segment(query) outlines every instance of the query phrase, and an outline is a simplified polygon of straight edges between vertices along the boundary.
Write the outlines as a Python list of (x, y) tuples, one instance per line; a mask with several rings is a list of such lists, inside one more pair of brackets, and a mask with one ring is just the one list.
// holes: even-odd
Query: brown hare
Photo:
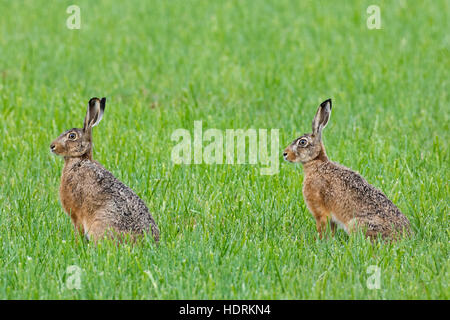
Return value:
[(384, 193), (371, 185), (359, 174), (350, 169), (329, 160), (322, 142), (322, 131), (329, 121), (332, 105), (330, 98), (320, 104), (312, 123), (312, 133), (303, 135), (292, 142), (283, 152), (284, 159), (290, 162), (301, 162), (304, 169), (303, 196), (308, 208), (316, 220), (316, 226), (320, 239), (326, 229), (329, 219), (333, 235), (337, 225), (341, 227), (349, 234), (360, 227), (365, 231), (365, 235), (373, 239), (379, 235), (387, 239), (394, 239), (404, 231), (409, 234), (410, 230), (410, 224), (408, 220), (392, 202), (386, 197)]
[(99, 163), (92, 159), (92, 128), (101, 121), (105, 108), (106, 98), (91, 98), (88, 104), (87, 112), (82, 129), (74, 128), (63, 133), (51, 143), (50, 148), (52, 152), (65, 158), (60, 187), (60, 197), (63, 208), (70, 217), (76, 230), (95, 242), (105, 236), (111, 237), (129, 235), (136, 240), (136, 236), (151, 231), (155, 241), (159, 242), (159, 231), (154, 220), (145, 204), (132, 190), (117, 179)]

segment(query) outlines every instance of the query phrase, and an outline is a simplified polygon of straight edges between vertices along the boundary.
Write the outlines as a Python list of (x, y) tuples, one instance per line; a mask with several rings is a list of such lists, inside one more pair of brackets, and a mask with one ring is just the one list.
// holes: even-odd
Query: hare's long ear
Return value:
[(316, 135), (321, 136), (321, 131), (322, 133), (323, 128), (325, 128), (329, 120), (331, 112), (332, 106), (331, 98), (321, 103), (315, 116), (313, 120), (312, 125), (313, 134)]
[(95, 97), (89, 100), (86, 116), (84, 122), (84, 124), (83, 131), (88, 134), (91, 132), (92, 127), (96, 126), (101, 120), (103, 116), (104, 111), (106, 102), (106, 98), (99, 99)]

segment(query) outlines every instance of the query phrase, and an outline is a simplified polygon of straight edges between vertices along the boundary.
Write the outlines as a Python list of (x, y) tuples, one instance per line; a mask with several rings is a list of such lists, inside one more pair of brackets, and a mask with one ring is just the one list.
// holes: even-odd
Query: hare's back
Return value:
[(96, 186), (94, 187), (98, 192), (96, 196), (101, 203), (100, 210), (105, 218), (119, 231), (130, 231), (137, 232), (148, 231), (151, 224), (155, 223), (147, 207), (144, 202), (134, 191), (119, 180), (110, 172), (97, 162), (91, 162), (90, 167), (96, 178)]
[(369, 183), (358, 173), (340, 164), (329, 162), (324, 170), (325, 174), (329, 176), (331, 184), (338, 190), (338, 198), (357, 207), (355, 212), (368, 212), (379, 216), (394, 217), (403, 215), (400, 211), (384, 193)]

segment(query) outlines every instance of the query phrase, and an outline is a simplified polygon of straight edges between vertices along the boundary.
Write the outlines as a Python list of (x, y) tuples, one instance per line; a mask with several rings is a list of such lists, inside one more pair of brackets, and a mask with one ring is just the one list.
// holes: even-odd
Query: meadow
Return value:
[[(0, 1), (0, 299), (449, 299), (449, 134), (450, 6), (446, 0), (424, 1), (174, 1)], [(102, 122), (94, 130), (94, 157), (145, 200), (162, 233), (158, 248), (148, 238), (135, 246), (104, 241), (97, 245), (75, 238), (72, 224), (60, 205), (58, 192), (63, 160), (49, 152), (50, 142), (66, 129), (82, 126), (88, 100), (95, 95), (109, 99)], [(392, 243), (378, 242), (374, 244), (358, 235), (349, 236), (340, 229), (333, 238), (317, 240), (314, 221), (302, 198), (302, 167), (282, 161), (282, 150), (298, 136), (311, 130), (311, 121), (320, 102), (333, 98), (332, 117), (323, 135), (329, 158), (359, 172), (371, 183), (382, 190), (410, 220), (415, 236)], [(194, 121), (202, 121), (204, 129), (279, 129), (279, 172), (272, 175), (260, 175), (260, 165), (176, 164), (171, 160), (172, 134), (178, 128), (193, 130)], [(368, 29), (366, 8), (374, 3), (380, 7), (381, 29)], [(68, 5), (80, 6), (81, 29), (67, 29)], [(381, 275), (378, 289), (367, 286), (374, 269)]]

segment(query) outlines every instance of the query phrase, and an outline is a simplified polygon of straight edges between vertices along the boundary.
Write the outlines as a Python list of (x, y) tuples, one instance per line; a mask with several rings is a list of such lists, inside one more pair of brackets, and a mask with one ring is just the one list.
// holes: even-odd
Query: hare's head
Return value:
[(326, 156), (324, 147), (322, 143), (322, 132), (329, 120), (332, 106), (331, 99), (329, 99), (321, 103), (315, 116), (312, 123), (312, 133), (305, 134), (293, 141), (284, 151), (283, 155), (285, 160), (291, 162), (298, 162), (305, 163)]
[(86, 157), (91, 159), (92, 153), (92, 127), (96, 126), (101, 121), (105, 108), (106, 98), (99, 99), (97, 98), (92, 98), (89, 102), (83, 128), (82, 129), (74, 128), (66, 131), (51, 143), (50, 148), (53, 153), (65, 157)]

